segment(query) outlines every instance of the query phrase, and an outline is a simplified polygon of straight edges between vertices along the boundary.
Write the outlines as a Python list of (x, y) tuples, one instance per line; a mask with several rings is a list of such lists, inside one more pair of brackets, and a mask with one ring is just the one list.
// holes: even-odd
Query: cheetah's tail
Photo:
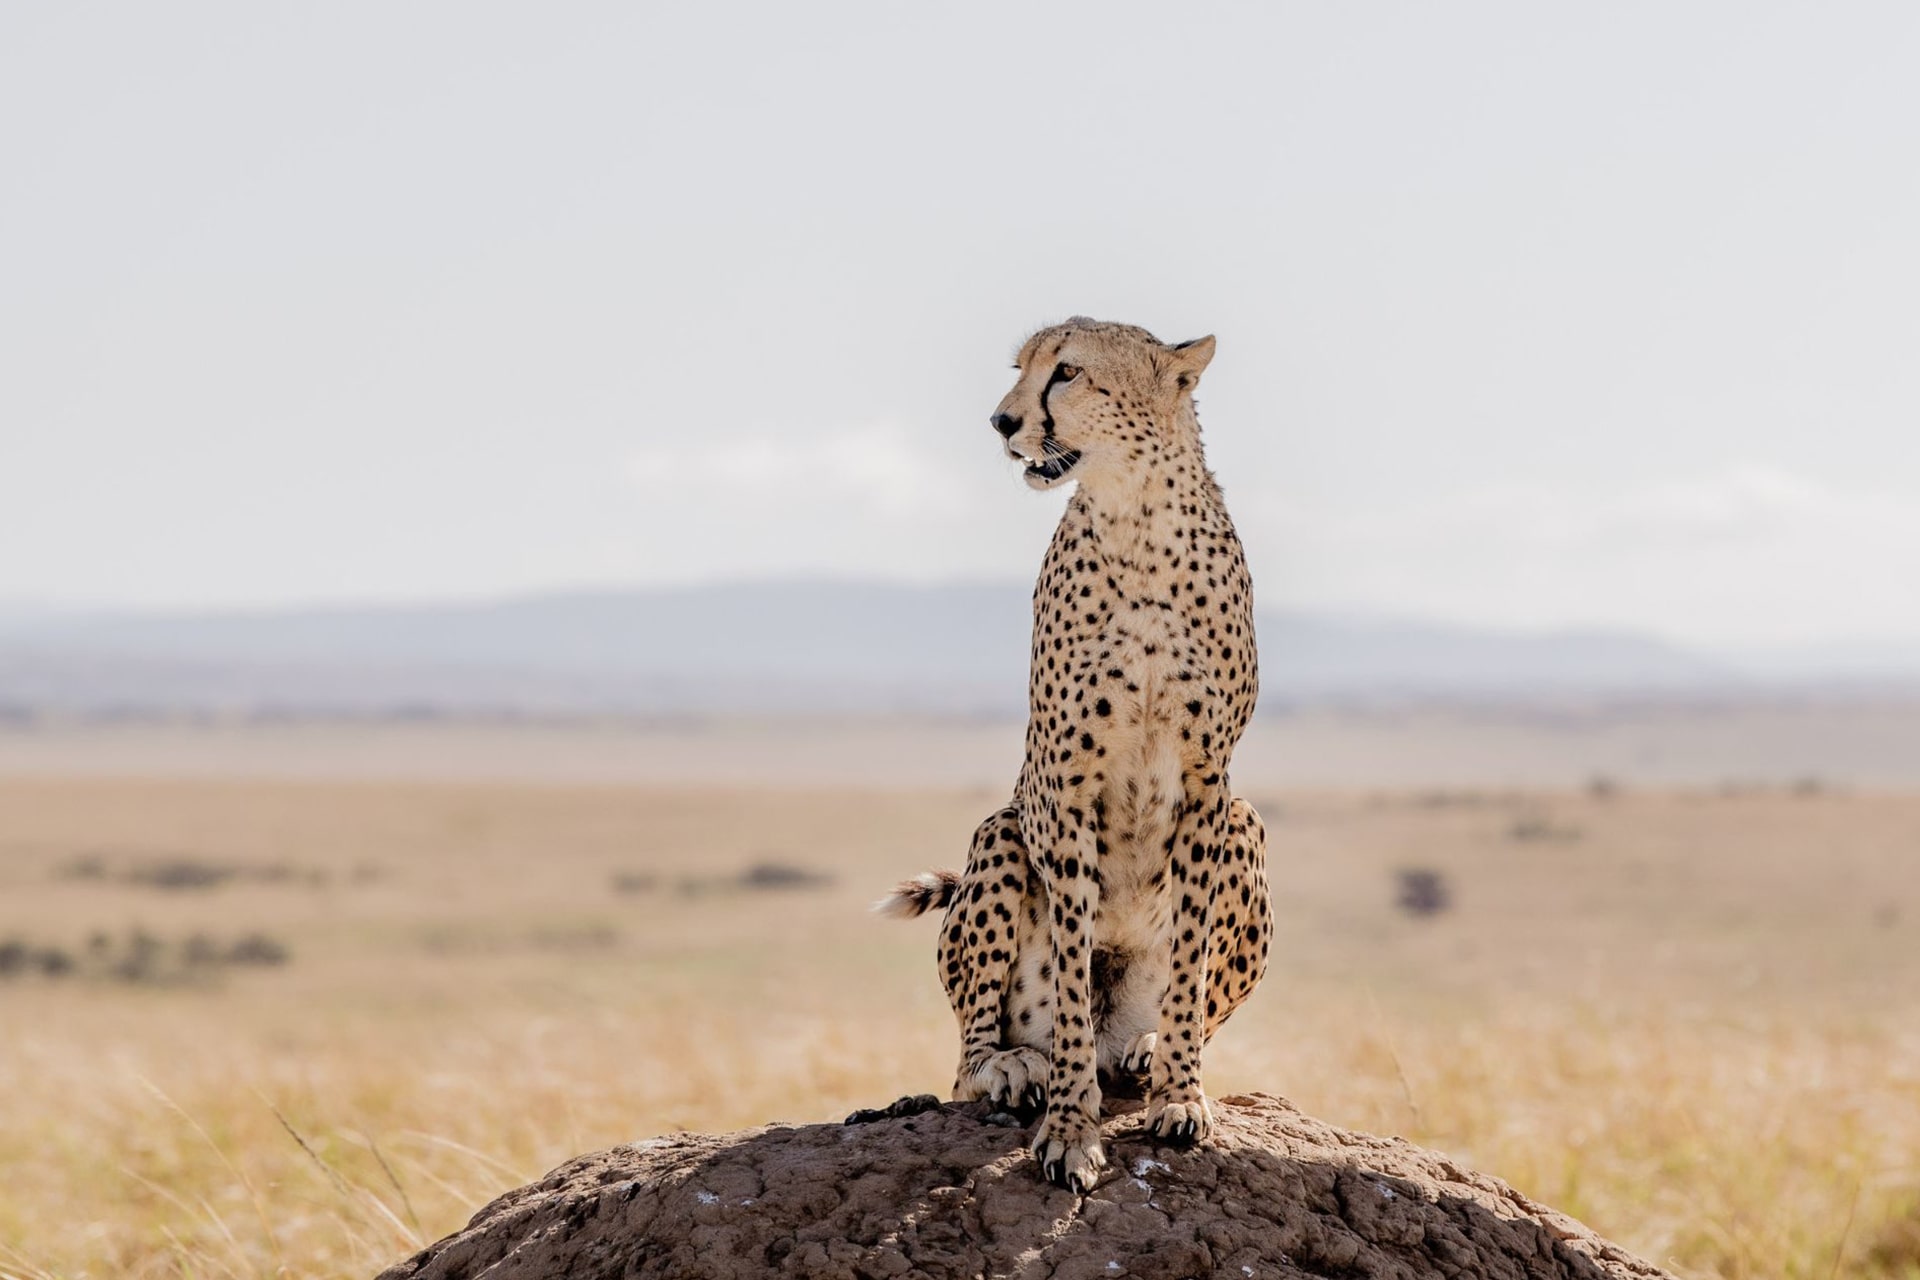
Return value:
[(959, 872), (948, 870), (927, 872), (903, 882), (890, 894), (873, 904), (872, 910), (878, 914), (904, 919), (913, 918), (935, 909), (944, 909), (957, 894), (963, 877)]

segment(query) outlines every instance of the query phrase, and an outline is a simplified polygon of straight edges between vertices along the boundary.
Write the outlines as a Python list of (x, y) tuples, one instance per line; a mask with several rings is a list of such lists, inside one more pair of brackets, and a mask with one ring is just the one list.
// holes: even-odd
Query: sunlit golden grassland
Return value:
[[(0, 782), (0, 940), (67, 955), (73, 971), (0, 976), (0, 1276), (364, 1276), (457, 1226), (485, 1200), (580, 1152), (670, 1130), (815, 1120), (949, 1084), (955, 1035), (932, 965), (933, 926), (868, 917), (864, 905), (903, 873), (956, 862), (993, 794), (231, 782)], [(1279, 944), (1265, 985), (1208, 1050), (1211, 1091), (1272, 1091), (1335, 1123), (1411, 1137), (1502, 1177), (1686, 1277), (1916, 1276), (1920, 1263), (1920, 797), (1837, 792), (1627, 792), (1266, 795)], [(285, 945), (284, 965), (184, 965), (186, 939), (214, 957), (250, 933)], [(1395, 906), (1399, 869), (1438, 871), (1451, 905), (1423, 918)], [(829, 874), (824, 887), (752, 887), (740, 874), (760, 862)], [(184, 865), (214, 883), (166, 889), (150, 881)], [(133, 929), (150, 937), (146, 967), (124, 964)]]

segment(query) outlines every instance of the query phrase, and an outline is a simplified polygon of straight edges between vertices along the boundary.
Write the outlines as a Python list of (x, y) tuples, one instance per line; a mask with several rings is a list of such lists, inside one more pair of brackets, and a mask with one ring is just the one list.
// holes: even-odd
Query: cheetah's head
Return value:
[(991, 424), (1005, 439), (1008, 456), (1024, 464), (1027, 484), (1045, 490), (1074, 477), (1086, 485), (1135, 472), (1169, 442), (1166, 433), (1194, 430), (1190, 398), (1215, 349), (1211, 335), (1169, 347), (1141, 328), (1076, 317), (1032, 335), (1021, 347), (1014, 365), (1020, 376), (992, 415)]

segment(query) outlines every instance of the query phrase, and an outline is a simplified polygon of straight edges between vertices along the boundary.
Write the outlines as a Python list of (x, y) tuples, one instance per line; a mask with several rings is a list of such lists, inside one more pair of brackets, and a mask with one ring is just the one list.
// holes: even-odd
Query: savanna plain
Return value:
[[(956, 1035), (933, 965), (934, 925), (873, 918), (865, 906), (904, 875), (961, 861), (971, 829), (1006, 793), (963, 770), (950, 785), (898, 773), (845, 738), (776, 743), (802, 767), (697, 779), (668, 767), (610, 778), (550, 769), (552, 736), (530, 738), (523, 777), (492, 756), (469, 778), (445, 755), (426, 777), (364, 766), (378, 751), (274, 770), (275, 739), (227, 741), (221, 768), (186, 727), (178, 745), (92, 773), (16, 739), (0, 776), (0, 1278), (364, 1277), (463, 1223), (483, 1202), (575, 1154), (674, 1130), (817, 1121), (950, 1084)], [(1207, 1050), (1210, 1092), (1269, 1091), (1335, 1124), (1408, 1137), (1503, 1178), (1683, 1277), (1920, 1277), (1920, 791), (1809, 776), (1420, 785), (1404, 777), (1318, 786), (1242, 769), (1235, 783), (1266, 815), (1278, 930), (1267, 981)], [(989, 732), (1011, 775), (1019, 730)], [(885, 739), (888, 755), (911, 749), (913, 730)]]

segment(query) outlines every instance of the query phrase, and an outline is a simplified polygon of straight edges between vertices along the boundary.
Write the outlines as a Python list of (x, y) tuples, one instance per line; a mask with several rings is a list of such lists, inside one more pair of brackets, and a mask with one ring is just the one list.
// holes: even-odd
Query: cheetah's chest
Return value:
[(1183, 807), (1197, 712), (1188, 706), (1196, 701), (1195, 654), (1172, 625), (1136, 629), (1135, 634), (1103, 640), (1111, 673), (1102, 682), (1111, 714), (1101, 718), (1105, 768), (1096, 771), (1096, 810), (1101, 816), (1101, 905), (1097, 931), (1101, 945), (1123, 950), (1147, 948), (1164, 930), (1168, 852)]

